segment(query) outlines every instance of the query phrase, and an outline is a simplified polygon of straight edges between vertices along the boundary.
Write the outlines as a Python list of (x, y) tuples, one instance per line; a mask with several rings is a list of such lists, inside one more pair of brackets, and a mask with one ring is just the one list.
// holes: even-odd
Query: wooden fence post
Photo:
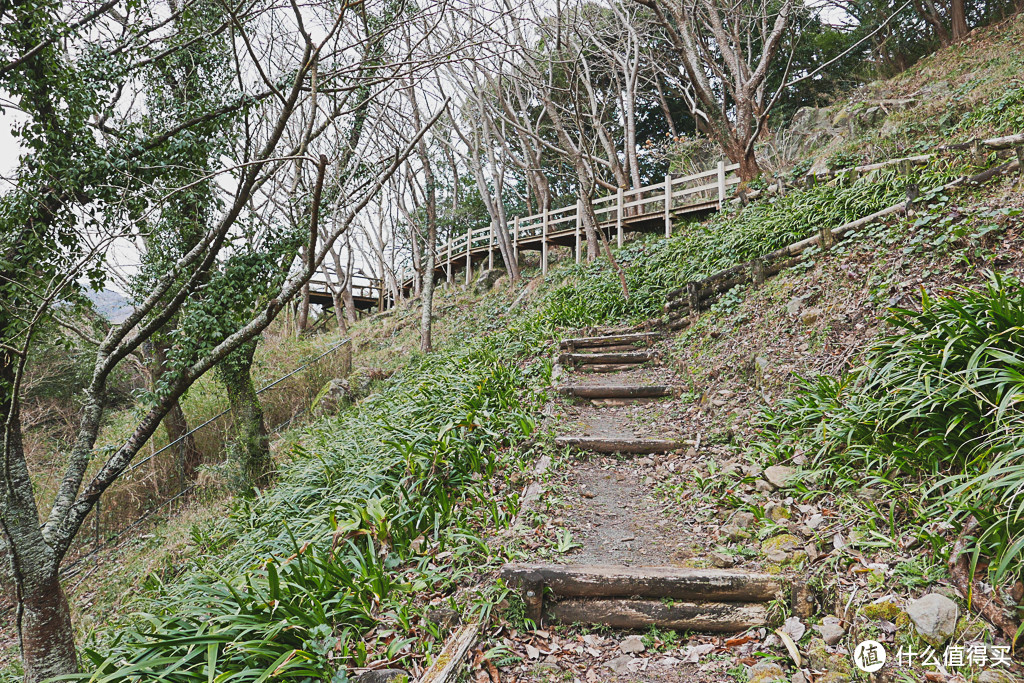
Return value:
[(726, 194), (726, 183), (725, 160), (723, 159), (719, 161), (717, 169), (718, 171), (718, 206), (719, 210), (722, 210), (724, 206)]
[(542, 275), (546, 276), (548, 265), (548, 244), (547, 240), (548, 230), (548, 219), (549, 213), (546, 208), (542, 216)]
[(495, 227), (496, 221), (492, 221), (490, 227), (488, 253), (488, 268), (489, 270), (494, 268), (494, 248)]
[(582, 216), (583, 208), (582, 199), (577, 200), (575, 227), (575, 259), (576, 263), (580, 263), (581, 259), (581, 240)]
[(616, 222), (617, 236), (617, 245), (620, 249), (623, 245), (623, 188), (619, 187), (617, 190), (617, 218)]
[(452, 237), (447, 242), (447, 282), (450, 286), (453, 281), (453, 272), (452, 249)]
[(665, 178), (664, 199), (664, 222), (665, 238), (671, 237), (672, 232), (671, 214), (672, 200), (672, 178), (671, 174), (666, 174)]
[(471, 247), (472, 245), (472, 228), (469, 228), (467, 232), (467, 237), (465, 249), (466, 249), (466, 266), (465, 283), (467, 286), (471, 283), (472, 273)]

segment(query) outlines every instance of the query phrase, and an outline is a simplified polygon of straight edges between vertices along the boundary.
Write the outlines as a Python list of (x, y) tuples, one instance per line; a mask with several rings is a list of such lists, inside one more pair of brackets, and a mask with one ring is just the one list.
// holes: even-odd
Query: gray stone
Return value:
[(775, 489), (782, 488), (789, 484), (796, 474), (796, 470), (790, 467), (779, 465), (774, 465), (764, 469), (764, 477)]
[(410, 675), (405, 671), (397, 669), (378, 669), (380, 670), (367, 671), (360, 674), (353, 679), (353, 683), (407, 683), (412, 681)]
[(626, 675), (630, 673), (629, 666), (632, 662), (634, 658), (628, 655), (623, 655), (612, 660), (607, 663), (608, 668), (617, 675)]
[(786, 679), (781, 666), (777, 663), (772, 661), (762, 661), (751, 666), (748, 672), (748, 683), (767, 683)]
[(732, 556), (720, 552), (714, 551), (710, 553), (710, 558), (713, 565), (718, 568), (730, 568), (736, 564), (736, 559)]
[(626, 654), (636, 654), (644, 651), (645, 647), (640, 636), (632, 635), (622, 640), (619, 646), (620, 651)]
[(946, 641), (955, 631), (959, 611), (956, 603), (944, 596), (934, 593), (930, 593), (917, 600), (911, 602), (906, 608), (906, 612), (921, 637), (930, 644), (937, 647)]
[(721, 532), (729, 541), (736, 542), (749, 539), (751, 538), (751, 534), (734, 524), (730, 523), (721, 528)]
[(498, 280), (506, 274), (504, 270), (495, 268), (484, 271), (474, 283), (474, 293), (480, 295), (490, 291)]
[(794, 297), (787, 303), (786, 308), (787, 313), (792, 316), (795, 316), (799, 314), (802, 306), (803, 301), (802, 297)]
[(732, 525), (742, 529), (747, 529), (753, 524), (756, 518), (754, 514), (746, 511), (741, 511), (734, 514), (730, 521)]
[(975, 680), (978, 683), (1019, 683), (1020, 679), (1013, 676), (1007, 672), (998, 670), (989, 669), (981, 672)]
[(814, 630), (818, 632), (826, 644), (832, 646), (836, 645), (842, 638), (845, 634), (845, 630), (839, 624), (839, 620), (834, 617), (825, 619), (823, 624), (813, 626)]

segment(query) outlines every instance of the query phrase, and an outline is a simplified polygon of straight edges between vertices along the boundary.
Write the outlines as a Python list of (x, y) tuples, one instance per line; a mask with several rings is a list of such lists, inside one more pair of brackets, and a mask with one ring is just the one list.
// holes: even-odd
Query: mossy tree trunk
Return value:
[(251, 372), (256, 345), (255, 341), (243, 346), (226, 358), (218, 367), (218, 373), (227, 393), (234, 424), (234, 440), (230, 448), (232, 455), (238, 462), (244, 480), (242, 485), (247, 489), (265, 487), (269, 482), (273, 469), (269, 446), (269, 439), (262, 408), (257, 395)]

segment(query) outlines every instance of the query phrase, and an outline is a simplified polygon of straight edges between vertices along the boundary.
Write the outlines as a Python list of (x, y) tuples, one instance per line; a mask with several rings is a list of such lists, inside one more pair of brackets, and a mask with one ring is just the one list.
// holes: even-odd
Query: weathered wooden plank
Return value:
[(630, 364), (601, 364), (583, 365), (579, 367), (579, 370), (589, 373), (612, 373), (635, 369), (638, 365), (632, 363)]
[(637, 333), (575, 338), (562, 340), (561, 348), (585, 348), (627, 344), (642, 344), (649, 345), (662, 338), (661, 332), (643, 332)]
[(580, 566), (547, 564), (507, 564), (501, 570), (501, 577), (511, 584), (518, 585), (523, 581), (544, 584), (558, 597), (602, 598), (622, 597), (670, 599), (715, 602), (766, 602), (781, 596), (784, 586), (783, 580), (777, 576), (759, 573), (717, 569), (694, 569), (658, 566), (644, 566), (640, 567), (601, 565)]
[(663, 385), (627, 385), (616, 384), (612, 385), (563, 385), (557, 390), (564, 395), (590, 399), (603, 398), (656, 398), (670, 396), (675, 393), (675, 388)]
[(581, 623), (600, 624), (608, 627), (628, 629), (644, 629), (652, 626), (680, 631), (691, 631), (733, 633), (765, 625), (768, 617), (767, 605), (760, 603), (700, 603), (678, 602), (664, 603), (658, 600), (616, 599), (585, 599), (576, 598), (550, 603), (546, 611), (548, 618), (553, 621), (566, 624)]
[(469, 624), (458, 629), (449, 636), (442, 650), (429, 668), (420, 679), (419, 683), (451, 683), (457, 680), (466, 654), (475, 641), (479, 626), (475, 624)]
[(656, 358), (657, 354), (651, 351), (635, 351), (619, 353), (564, 353), (559, 358), (559, 362), (566, 364), (627, 364), (648, 362)]
[(663, 453), (683, 448), (685, 444), (680, 440), (645, 438), (612, 438), (585, 436), (559, 436), (555, 438), (556, 445), (572, 447), (582, 450), (600, 453), (613, 453), (640, 454)]

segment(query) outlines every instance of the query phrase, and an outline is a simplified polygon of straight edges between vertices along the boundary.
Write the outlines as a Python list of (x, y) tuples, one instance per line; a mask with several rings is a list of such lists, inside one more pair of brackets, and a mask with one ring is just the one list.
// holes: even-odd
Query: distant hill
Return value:
[(93, 304), (97, 312), (112, 323), (119, 323), (124, 321), (133, 309), (128, 299), (122, 293), (109, 289), (98, 292), (87, 292), (87, 297)]

